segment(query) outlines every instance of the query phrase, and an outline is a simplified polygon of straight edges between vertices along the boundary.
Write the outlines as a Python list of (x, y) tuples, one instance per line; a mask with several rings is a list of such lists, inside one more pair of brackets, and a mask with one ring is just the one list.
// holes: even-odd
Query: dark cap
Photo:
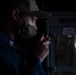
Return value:
[(43, 19), (45, 19), (51, 16), (52, 14), (47, 12), (41, 11), (39, 9), (35, 1), (36, 0), (27, 0), (19, 2), (17, 8), (21, 11), (25, 12), (29, 14), (37, 17)]
[[(37, 5), (35, 0), (2, 0), (0, 3), (0, 13), (2, 13), (3, 15), (3, 12), (5, 16), (6, 13), (10, 14), (7, 12), (11, 12), (14, 8), (18, 8), (19, 10), (27, 13), (33, 16), (35, 16), (41, 19), (45, 19), (51, 16), (52, 14), (47, 12), (41, 11), (39, 9)], [(1, 15), (2, 14), (0, 14), (0, 15)]]

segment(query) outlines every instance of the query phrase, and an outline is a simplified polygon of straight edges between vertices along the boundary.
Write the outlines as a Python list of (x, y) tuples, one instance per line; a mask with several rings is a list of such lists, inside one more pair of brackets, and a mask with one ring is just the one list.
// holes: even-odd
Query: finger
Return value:
[(49, 37), (48, 33), (46, 36), (45, 34), (45, 38), (48, 38)]
[(46, 45), (48, 46), (52, 43), (50, 41), (45, 41), (44, 40), (43, 45)]
[(49, 37), (46, 39), (51, 40), (51, 38)]
[(49, 37), (45, 39), (41, 42), (47, 44), (51, 44), (51, 38)]
[(52, 39), (48, 36), (50, 35), (46, 35), (44, 39), (45, 40), (50, 40)]
[(46, 50), (49, 50), (49, 46), (45, 46)]
[(43, 33), (39, 41), (42, 42), (44, 39), (44, 35)]

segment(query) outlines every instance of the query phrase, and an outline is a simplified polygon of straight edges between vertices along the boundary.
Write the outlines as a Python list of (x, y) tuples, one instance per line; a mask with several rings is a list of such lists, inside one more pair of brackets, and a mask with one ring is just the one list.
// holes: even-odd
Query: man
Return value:
[[(34, 37), (37, 33), (37, 28), (36, 23), (37, 17), (43, 19), (44, 19), (48, 18), (51, 14), (41, 11), (40, 12), (37, 6), (35, 1), (33, 0), (20, 0), (22, 1), (14, 0), (3, 0), (0, 4), (1, 9), (0, 13), (1, 13), (0, 17), (1, 19), (0, 24), (1, 22), (0, 40), (0, 75), (45, 75), (45, 73), (41, 64), (41, 62), (45, 59), (49, 52), (50, 39), (48, 35), (45, 37), (44, 38), (44, 34), (41, 36), (35, 45), (32, 50), (32, 57), (25, 58), (30, 55), (25, 54), (27, 55), (24, 55), (22, 54), (24, 50), (24, 48), (26, 53), (26, 49), (23, 47), (22, 47), (23, 42), (21, 41), (19, 45), (18, 44), (18, 40), (17, 42), (15, 41), (19, 38), (17, 38), (17, 35), (21, 35), (19, 36), (20, 40), (24, 38), (25, 38), (26, 41)], [(17, 46), (17, 44), (18, 45), (18, 49)], [(18, 50), (19, 49), (21, 50)]]

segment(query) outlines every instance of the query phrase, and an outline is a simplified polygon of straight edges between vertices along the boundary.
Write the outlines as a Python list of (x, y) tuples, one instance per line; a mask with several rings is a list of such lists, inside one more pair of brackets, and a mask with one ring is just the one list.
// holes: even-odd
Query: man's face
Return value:
[(36, 37), (37, 31), (37, 26), (36, 25), (37, 17), (24, 14), (21, 14), (19, 17), (18, 22), (17, 20), (18, 24), (19, 30), (18, 34), (20, 34), (21, 38), (28, 40), (32, 39), (35, 35)]
[(36, 24), (37, 18), (37, 17), (26, 14), (23, 13), (23, 14), (18, 17), (20, 18), (18, 22), (19, 23), (21, 23), (18, 25), (22, 24), (27, 23), (34, 27), (35, 28), (37, 28)]

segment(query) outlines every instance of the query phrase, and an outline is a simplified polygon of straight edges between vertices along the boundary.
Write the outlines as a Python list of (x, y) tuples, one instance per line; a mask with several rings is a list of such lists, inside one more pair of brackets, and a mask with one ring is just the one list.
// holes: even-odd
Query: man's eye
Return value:
[(32, 20), (35, 21), (38, 19), (36, 17), (32, 17)]

